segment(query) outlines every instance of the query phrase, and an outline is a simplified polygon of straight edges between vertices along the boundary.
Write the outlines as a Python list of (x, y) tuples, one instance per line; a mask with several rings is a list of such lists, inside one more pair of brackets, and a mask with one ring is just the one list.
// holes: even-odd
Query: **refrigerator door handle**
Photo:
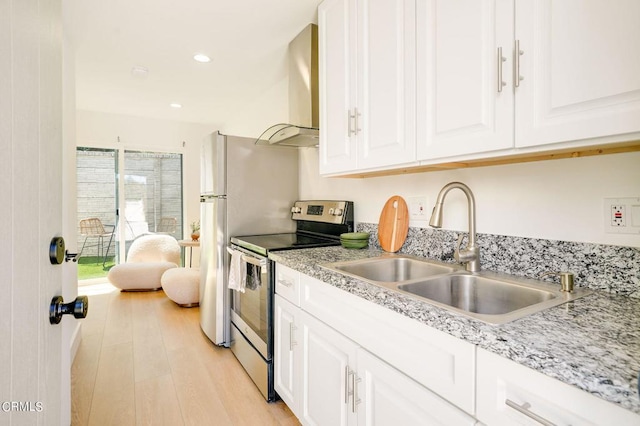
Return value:
[[(259, 259), (248, 256), (243, 254), (242, 256), (242, 260), (247, 263), (253, 264), (253, 265), (261, 267), (266, 267), (266, 259)], [(229, 254), (233, 254), (234, 250), (232, 248), (228, 247), (227, 248), (227, 252), (228, 250)]]

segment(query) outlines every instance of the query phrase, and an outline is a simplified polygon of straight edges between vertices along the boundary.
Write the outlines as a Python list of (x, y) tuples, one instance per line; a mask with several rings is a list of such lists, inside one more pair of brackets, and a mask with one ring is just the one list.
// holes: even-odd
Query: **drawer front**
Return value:
[(581, 390), (482, 349), (477, 350), (477, 418), (484, 423), (492, 425), (537, 425), (542, 424), (569, 425), (640, 425), (640, 416)]
[(290, 302), (297, 306), (300, 306), (300, 273), (290, 268), (276, 263), (276, 273), (275, 292)]
[(334, 328), (367, 350), (429, 389), (473, 416), (475, 409), (475, 346), (427, 326), (409, 318), (344, 291), (311, 277), (301, 274), (300, 304), (302, 309)]

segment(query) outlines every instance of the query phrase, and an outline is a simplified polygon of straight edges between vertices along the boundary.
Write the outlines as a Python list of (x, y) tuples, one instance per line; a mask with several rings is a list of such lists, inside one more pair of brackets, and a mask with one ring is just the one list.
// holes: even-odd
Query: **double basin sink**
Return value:
[(461, 266), (441, 263), (403, 255), (383, 255), (377, 257), (359, 260), (340, 262), (322, 265), (324, 268), (408, 295), (449, 310), (492, 324), (506, 323), (589, 294), (589, 290), (575, 289), (571, 292), (563, 292), (558, 285), (535, 280), (487, 272), (471, 273), (464, 270)]

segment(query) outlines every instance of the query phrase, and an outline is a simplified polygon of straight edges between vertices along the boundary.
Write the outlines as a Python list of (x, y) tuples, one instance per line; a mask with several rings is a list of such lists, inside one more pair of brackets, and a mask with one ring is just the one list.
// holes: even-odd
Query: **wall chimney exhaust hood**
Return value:
[(289, 123), (282, 123), (271, 126), (261, 134), (255, 144), (265, 145), (304, 147), (317, 147), (319, 142), (319, 101), (318, 78), (318, 33), (316, 24), (310, 24), (289, 43), (288, 51), (289, 63)]

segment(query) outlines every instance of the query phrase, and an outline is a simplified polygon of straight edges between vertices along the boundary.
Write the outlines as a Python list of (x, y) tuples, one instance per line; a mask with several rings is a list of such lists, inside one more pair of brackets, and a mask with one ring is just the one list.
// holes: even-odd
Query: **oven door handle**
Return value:
[[(242, 254), (242, 260), (247, 263), (249, 263), (256, 266), (262, 267), (266, 267), (266, 259), (259, 259), (251, 257), (245, 254)], [(233, 254), (234, 250), (232, 248), (228, 247), (227, 248), (227, 252), (228, 250), (229, 254)]]

